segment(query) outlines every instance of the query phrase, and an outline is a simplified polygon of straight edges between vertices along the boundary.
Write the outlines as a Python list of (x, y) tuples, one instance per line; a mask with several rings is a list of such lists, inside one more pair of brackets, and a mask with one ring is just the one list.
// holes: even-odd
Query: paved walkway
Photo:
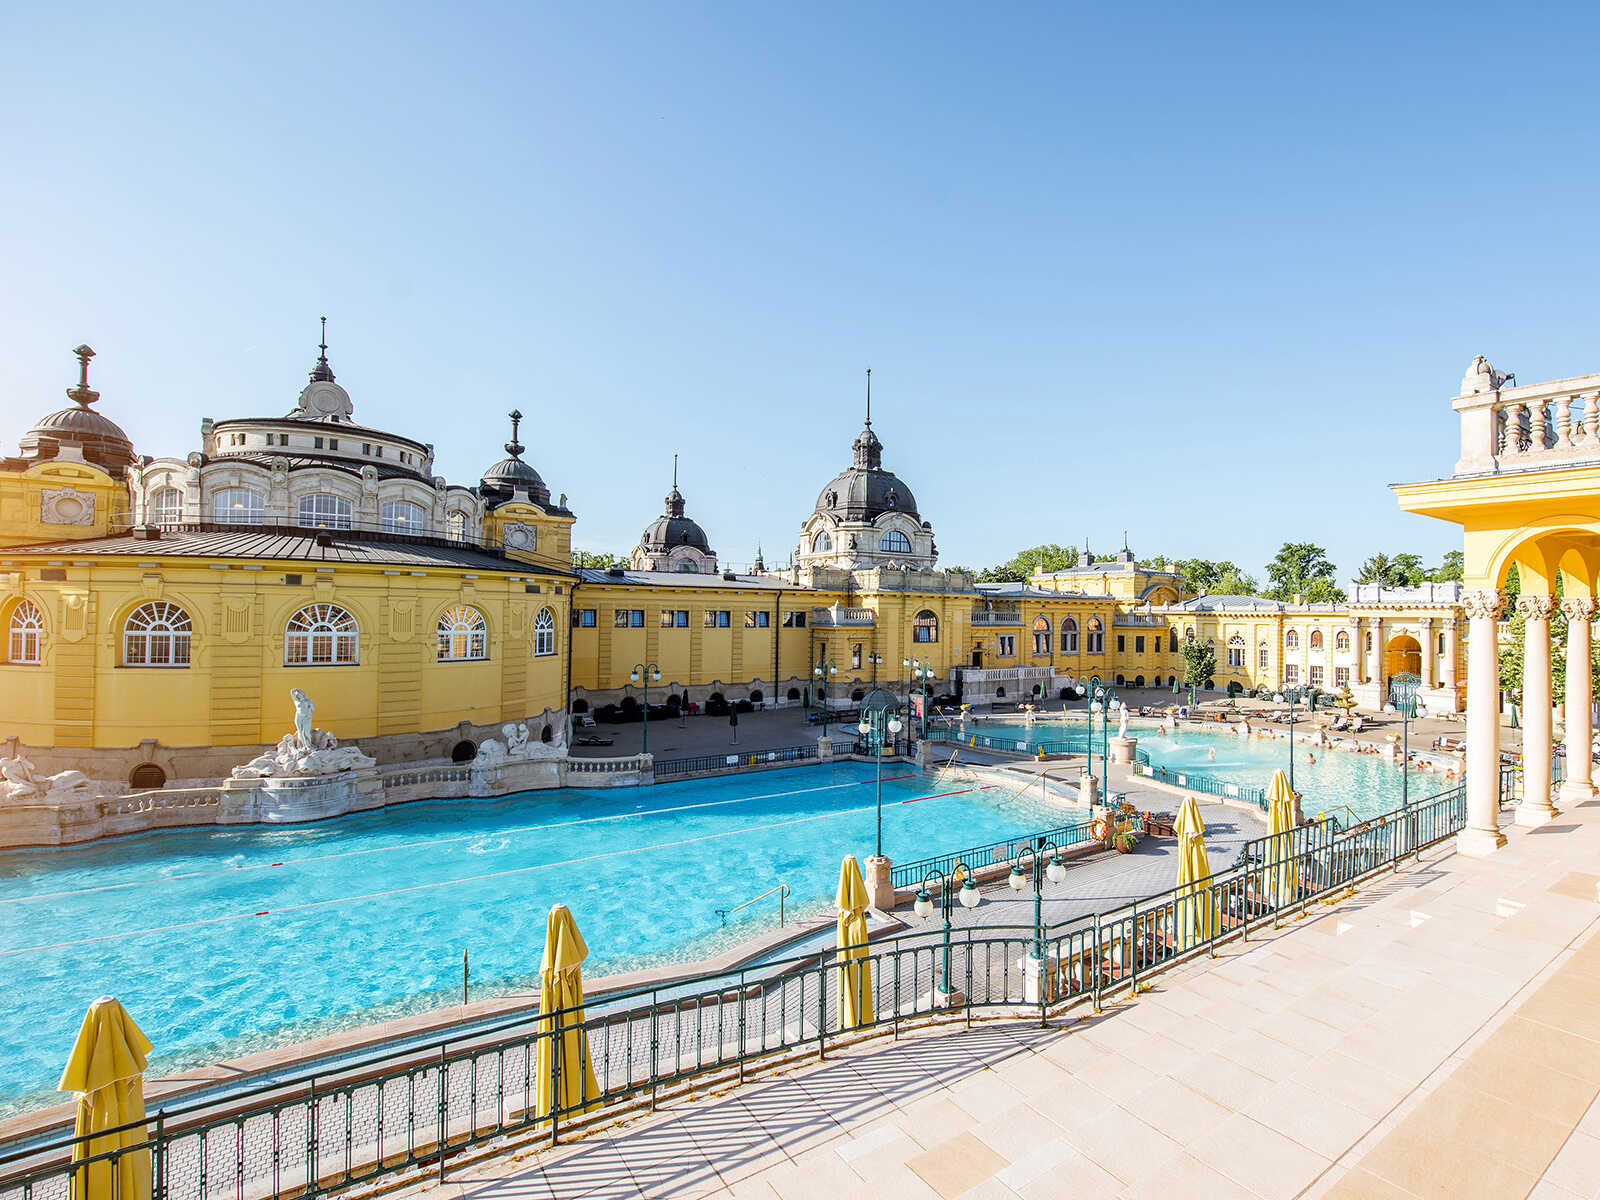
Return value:
[(1446, 846), (1279, 931), (1158, 976), (1147, 994), (1043, 1029), (1026, 1020), (999, 1020), (874, 1041), (716, 1095), (700, 1095), (553, 1150), (515, 1149), (462, 1169), (439, 1191), (474, 1200), (598, 1197), (959, 1197), (1440, 1197), (1597, 1196), (1600, 1187), (1600, 946), (1594, 865), (1600, 861), (1600, 801), (1534, 833), (1511, 828), (1509, 846), (1489, 861), (1459, 859)]

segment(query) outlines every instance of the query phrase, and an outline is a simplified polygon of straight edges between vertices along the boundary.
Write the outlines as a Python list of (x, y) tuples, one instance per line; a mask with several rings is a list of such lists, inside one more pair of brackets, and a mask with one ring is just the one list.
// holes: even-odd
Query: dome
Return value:
[(698, 523), (685, 515), (685, 501), (676, 484), (677, 459), (674, 455), (674, 484), (664, 499), (664, 513), (645, 528), (640, 540), (640, 549), (653, 553), (666, 553), (679, 546), (687, 545), (707, 554), (711, 553), (707, 535)]
[(529, 498), (542, 505), (549, 503), (550, 491), (536, 470), (520, 458), (525, 447), (517, 440), (517, 429), (523, 414), (514, 410), (509, 415), (512, 420), (512, 438), (504, 447), (509, 456), (488, 468), (481, 478), (481, 491), (492, 501), (505, 502), (510, 500), (514, 492), (520, 489), (528, 494)]
[(53, 412), (40, 419), (18, 441), (25, 456), (43, 459), (55, 458), (61, 445), (79, 448), (85, 460), (99, 465), (115, 476), (120, 476), (135, 460), (133, 445), (127, 435), (119, 426), (90, 407), (100, 396), (87, 385), (88, 360), (94, 356), (94, 350), (82, 344), (73, 351), (80, 361), (80, 379), (78, 385), (67, 390), (68, 396), (76, 402), (74, 406)]
[(902, 512), (915, 519), (919, 519), (915, 498), (909, 487), (895, 473), (881, 469), (881, 442), (873, 432), (868, 418), (866, 425), (853, 444), (855, 457), (853, 465), (835, 477), (820, 493), (814, 511), (842, 521), (870, 521), (888, 511)]

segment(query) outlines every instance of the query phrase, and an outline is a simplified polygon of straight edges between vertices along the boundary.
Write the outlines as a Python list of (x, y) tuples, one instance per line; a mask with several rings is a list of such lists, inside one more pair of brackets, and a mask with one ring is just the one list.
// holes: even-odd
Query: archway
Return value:
[(129, 775), (129, 786), (136, 790), (149, 790), (163, 788), (167, 778), (164, 770), (159, 765), (147, 762), (136, 765)]
[(464, 763), (474, 760), (477, 754), (477, 746), (473, 741), (464, 739), (456, 743), (451, 749), (450, 758), (453, 763)]
[(1390, 638), (1386, 644), (1384, 658), (1384, 678), (1385, 682), (1397, 674), (1404, 672), (1421, 676), (1421, 645), (1415, 637), (1402, 634)]

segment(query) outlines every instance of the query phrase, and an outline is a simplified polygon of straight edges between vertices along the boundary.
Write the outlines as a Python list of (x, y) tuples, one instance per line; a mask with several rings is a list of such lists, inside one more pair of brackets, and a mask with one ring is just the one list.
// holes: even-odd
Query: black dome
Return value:
[(509, 501), (516, 490), (521, 489), (534, 501), (542, 505), (548, 504), (550, 497), (549, 489), (535, 469), (520, 458), (524, 447), (517, 439), (517, 431), (523, 414), (514, 410), (510, 415), (512, 422), (512, 439), (503, 446), (509, 456), (489, 467), (481, 478), (481, 493), (492, 503)]
[(888, 511), (902, 512), (915, 519), (919, 519), (915, 498), (908, 486), (895, 474), (881, 468), (881, 442), (870, 428), (870, 419), (853, 443), (854, 464), (835, 477), (819, 494), (814, 512), (849, 521), (870, 521)]
[(640, 537), (640, 548), (648, 552), (666, 552), (680, 545), (689, 545), (710, 555), (711, 551), (705, 532), (697, 522), (685, 516), (685, 502), (675, 483), (664, 500), (665, 512), (648, 526)]
[(88, 360), (95, 354), (88, 346), (80, 346), (73, 352), (79, 357), (81, 372), (79, 384), (66, 392), (76, 402), (74, 406), (53, 412), (40, 419), (18, 441), (25, 456), (43, 459), (55, 458), (62, 445), (78, 447), (86, 460), (101, 466), (114, 476), (121, 476), (135, 460), (133, 445), (127, 435), (117, 424), (90, 408), (100, 395), (87, 387)]

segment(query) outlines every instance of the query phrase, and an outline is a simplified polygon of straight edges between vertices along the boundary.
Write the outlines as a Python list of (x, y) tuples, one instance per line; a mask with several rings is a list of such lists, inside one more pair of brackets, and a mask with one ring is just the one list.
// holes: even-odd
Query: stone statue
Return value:
[(493, 767), (520, 762), (545, 761), (566, 757), (567, 753), (567, 720), (565, 714), (559, 714), (550, 720), (551, 738), (548, 742), (532, 738), (527, 722), (513, 722), (504, 724), (501, 729), (504, 741), (490, 737), (480, 742), (473, 762), (475, 766)]
[(1128, 722), (1128, 707), (1125, 701), (1120, 703), (1119, 712), (1119, 719), (1118, 738), (1127, 738)]
[(20, 756), (0, 758), (0, 799), (60, 799), (83, 793), (88, 787), (91, 780), (80, 771), (72, 769), (59, 772), (41, 781), (36, 778), (34, 764)]
[(312, 749), (314, 704), (302, 689), (295, 688), (290, 691), (295, 710), (294, 720), (296, 741), (302, 749)]
[(290, 690), (295, 709), (295, 732), (284, 735), (275, 749), (257, 756), (249, 762), (233, 768), (232, 777), (240, 779), (298, 777), (326, 775), (375, 765), (375, 760), (354, 746), (341, 746), (334, 734), (313, 728), (314, 703), (301, 688)]

